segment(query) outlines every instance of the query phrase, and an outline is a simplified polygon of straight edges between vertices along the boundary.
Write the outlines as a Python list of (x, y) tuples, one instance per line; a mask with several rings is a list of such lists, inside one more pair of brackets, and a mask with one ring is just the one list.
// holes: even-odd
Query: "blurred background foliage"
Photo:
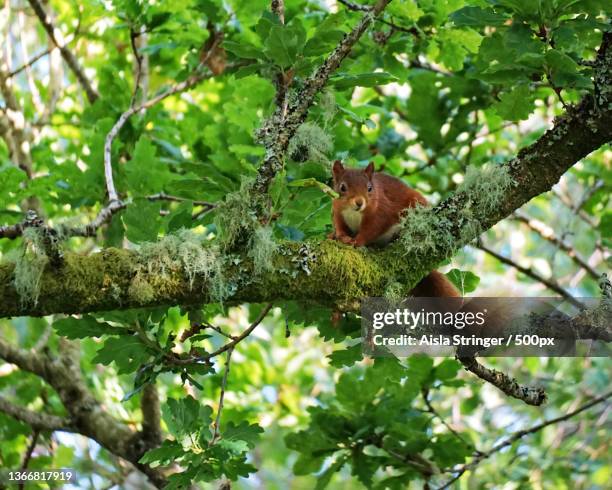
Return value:
[[(215, 237), (214, 210), (207, 212), (194, 201), (219, 202), (257, 169), (264, 152), (255, 132), (274, 109), (274, 80), (279, 71), (299, 86), (362, 15), (359, 2), (286, 0), (285, 25), (280, 24), (265, 0), (51, 1), (44, 6), (100, 96), (91, 104), (25, 1), (7, 0), (2, 12), (2, 73), (17, 101), (19, 114), (10, 108), (4, 91), (0, 116), (18, 118), (32, 163), (30, 175), (20, 168), (6, 141), (0, 141), (0, 224), (20, 223), (27, 208), (34, 205), (49, 225), (87, 223), (106, 202), (103, 163), (104, 138), (134, 97), (150, 98), (196, 71), (211, 32), (222, 31), (227, 59), (226, 71), (131, 117), (114, 140), (112, 152), (118, 192), (132, 203), (94, 238), (70, 238), (63, 246), (84, 255), (108, 246), (134, 247), (184, 227)], [(314, 188), (289, 185), (307, 177), (330, 183), (330, 162), (337, 158), (359, 167), (371, 162), (423, 192), (433, 204), (445, 198), (461, 183), (467, 167), (506, 161), (538, 138), (567, 107), (592, 89), (592, 61), (608, 23), (609, 2), (595, 0), (397, 0), (355, 47), (319, 98), (292, 143), (284, 171), (272, 185), (276, 240), (324, 239), (331, 230), (331, 198)], [(239, 462), (232, 471), (243, 475), (242, 464), (252, 464), (258, 471), (238, 480), (234, 488), (298, 489), (401, 488), (422, 486), (422, 473), (390, 456), (398, 443), (405, 454), (420, 454), (440, 469), (468, 461), (474, 446), (485, 451), (510, 432), (569, 411), (610, 386), (610, 359), (490, 359), (487, 364), (512, 373), (521, 383), (546, 385), (550, 400), (544, 408), (528, 407), (461, 371), (455, 361), (414, 357), (401, 362), (360, 360), (359, 321), (351, 316), (337, 329), (330, 324), (330, 311), (313, 305), (277, 304), (267, 318), (234, 352), (221, 425), (252, 423), (240, 446), (222, 448)], [(482, 236), (482, 245), (507, 259), (505, 263), (476, 246), (465, 247), (444, 269), (465, 293), (483, 296), (549, 296), (551, 283), (574, 297), (599, 295), (597, 276), (610, 268), (612, 153), (607, 145), (579, 162), (551, 191), (538, 197)], [(611, 478), (609, 409), (598, 408), (529, 436), (485, 461), (456, 484), (458, 488), (606, 488)], [(82, 365), (91, 389), (108, 411), (134, 428), (141, 421), (137, 395), (124, 400), (135, 387), (136, 371), (156, 356), (138, 337), (104, 335), (81, 339)], [(130, 488), (129, 467), (93, 442), (73, 434), (42, 435), (29, 468), (75, 467), (79, 474), (78, 488)], [(208, 373), (161, 371), (156, 379), (162, 399), (194, 397), (198, 406), (217, 408), (224, 361), (217, 358)], [(111, 312), (93, 316), (116, 326), (146, 325), (150, 341), (164, 349), (189, 328), (189, 313), (174, 307), (134, 312)], [(3, 363), (0, 367), (0, 392), (23, 406), (59, 414), (65, 412), (56, 394), (37, 377)], [(25, 348), (57, 350), (58, 336), (51, 326), (60, 317), (0, 319), (0, 335)], [(31, 438), (32, 429), (0, 413), (0, 467), (18, 468)], [(237, 335), (256, 317), (257, 305), (232, 308), (210, 305), (198, 317)], [(134, 92), (135, 64), (131, 38), (148, 64), (147, 90)], [(21, 254), (22, 240), (0, 240), (0, 258)], [(172, 423), (172, 408), (164, 409), (164, 427), (176, 438), (192, 429)], [(424, 393), (444, 419), (462, 435), (456, 438), (426, 406)], [(222, 345), (223, 337), (216, 335), (196, 341), (208, 352)], [(145, 199), (160, 192), (180, 198), (180, 202)], [(213, 481), (222, 475), (212, 471), (200, 479)], [(208, 465), (195, 459), (184, 468)]]

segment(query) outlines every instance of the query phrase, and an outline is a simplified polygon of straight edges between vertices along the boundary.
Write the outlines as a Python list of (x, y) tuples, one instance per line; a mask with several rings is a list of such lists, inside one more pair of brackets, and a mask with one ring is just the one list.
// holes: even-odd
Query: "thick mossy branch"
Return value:
[[(414, 282), (421, 272), (404, 259), (400, 250), (396, 248), (376, 252), (357, 249), (331, 241), (319, 243), (281, 243), (271, 255), (234, 254), (221, 263), (225, 263), (222, 277), (209, 272), (193, 273), (193, 265), (184, 263), (179, 257), (170, 259), (164, 254), (151, 254), (151, 250), (123, 250), (112, 248), (87, 256), (67, 253), (62, 268), (54, 270), (47, 266), (40, 281), (37, 304), (23, 304), (14, 283), (15, 263), (0, 263), (0, 317), (28, 315), (37, 316), (55, 313), (78, 313), (159, 305), (188, 305), (219, 301), (219, 290), (225, 291), (225, 303), (278, 301), (284, 299), (291, 299), (331, 304), (368, 296), (382, 295), (387, 285), (389, 273), (407, 283)], [(151, 260), (151, 268), (144, 266)]]

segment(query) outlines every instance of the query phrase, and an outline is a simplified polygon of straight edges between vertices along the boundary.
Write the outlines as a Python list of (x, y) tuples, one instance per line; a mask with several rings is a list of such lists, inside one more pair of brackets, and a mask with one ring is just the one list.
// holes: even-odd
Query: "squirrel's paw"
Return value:
[(350, 245), (354, 245), (355, 244), (355, 240), (354, 238), (347, 235), (346, 235), (338, 238), (342, 243)]

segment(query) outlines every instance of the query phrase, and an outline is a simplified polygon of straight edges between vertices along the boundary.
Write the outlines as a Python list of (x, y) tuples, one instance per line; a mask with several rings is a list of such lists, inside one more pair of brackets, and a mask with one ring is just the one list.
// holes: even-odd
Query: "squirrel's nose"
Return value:
[(364, 199), (363, 198), (359, 198), (355, 200), (355, 204), (357, 208), (357, 210), (361, 210), (364, 207), (365, 203)]

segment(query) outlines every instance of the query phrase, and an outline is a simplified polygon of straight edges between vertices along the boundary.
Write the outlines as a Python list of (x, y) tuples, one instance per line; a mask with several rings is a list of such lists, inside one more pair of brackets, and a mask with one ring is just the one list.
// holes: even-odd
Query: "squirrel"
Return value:
[[(329, 237), (357, 247), (370, 245), (384, 246), (397, 237), (400, 227), (399, 223), (403, 214), (407, 209), (428, 204), (426, 198), (417, 191), (409, 187), (400, 180), (384, 173), (374, 171), (374, 165), (371, 161), (364, 170), (345, 168), (340, 161), (336, 160), (333, 166), (333, 174), (334, 190), (339, 193), (339, 197), (334, 199), (332, 208), (334, 231)], [(412, 296), (429, 297), (460, 297), (459, 293), (452, 283), (440, 272), (434, 270), (420, 282), (411, 292)]]

